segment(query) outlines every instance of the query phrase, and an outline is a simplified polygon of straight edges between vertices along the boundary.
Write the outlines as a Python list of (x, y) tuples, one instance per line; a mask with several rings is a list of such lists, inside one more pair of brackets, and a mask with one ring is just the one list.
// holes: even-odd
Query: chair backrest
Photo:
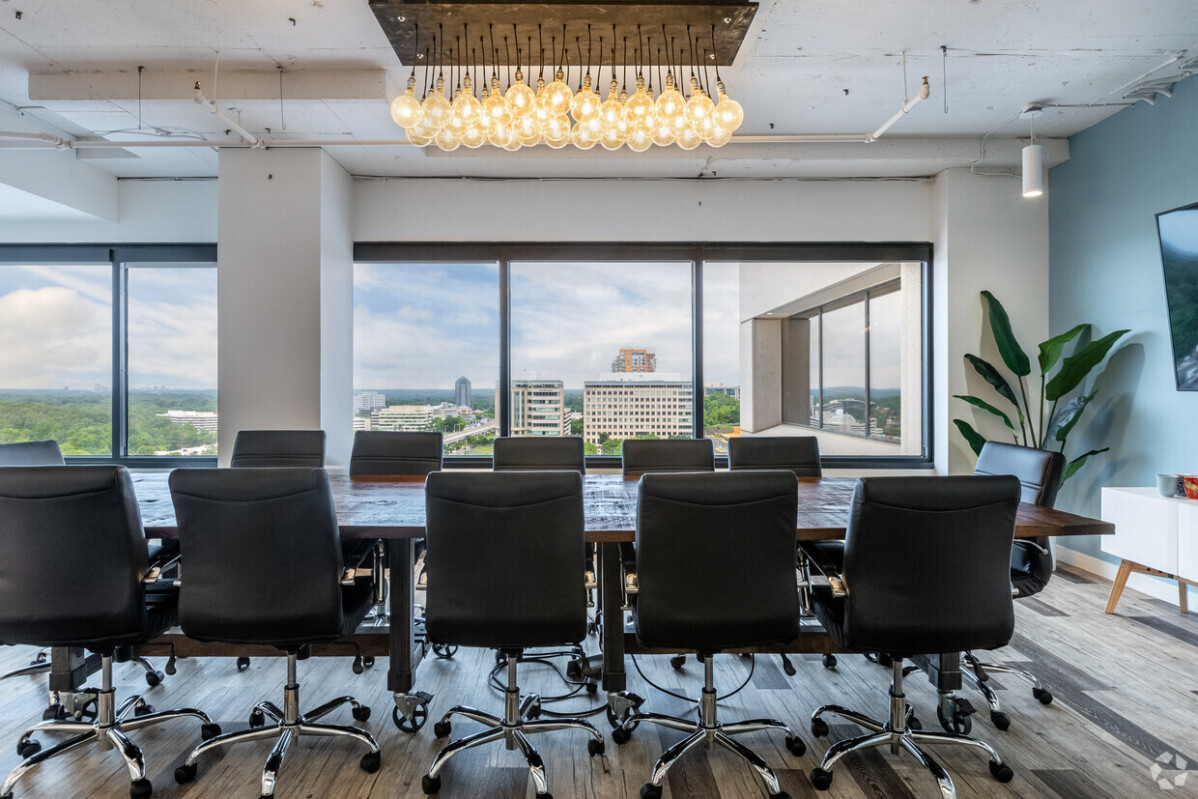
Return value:
[(275, 467), (316, 468), (324, 466), (326, 436), (324, 430), (242, 430), (237, 433), (229, 466), (236, 468)]
[(1009, 573), (1009, 561), (1020, 494), (1019, 481), (1010, 476), (861, 478), (855, 489), (846, 533), (843, 572), (846, 586), (844, 634), (850, 648), (901, 655), (998, 648), (1010, 641), (1014, 619)]
[(622, 467), (624, 478), (634, 478), (646, 473), (714, 471), (714, 448), (711, 439), (627, 439), (622, 444)]
[(339, 531), (328, 477), (323, 469), (283, 468), (247, 471), (230, 469), (177, 469), (169, 477), (185, 571), (180, 593), (179, 622), (185, 633), (196, 639), (272, 645), (286, 648), (337, 638), (343, 618), (339, 580), (342, 562)]
[(424, 475), (442, 468), (443, 435), (439, 432), (373, 431), (356, 431), (354, 438), (349, 469), (350, 475)]
[(729, 438), (729, 470), (758, 469), (789, 469), (798, 477), (822, 477), (822, 472), (817, 438), (813, 436), (779, 436), (775, 437), (739, 437)]
[(121, 466), (40, 466), (0, 468), (0, 642), (39, 645), (87, 646), (94, 650), (136, 642), (143, 636), (147, 621), (142, 579), (148, 569), (146, 543), (139, 510), (127, 470)]
[(56, 441), (50, 440), (0, 444), (0, 467), (25, 466), (44, 466), (65, 465), (65, 461)]
[(493, 450), (493, 467), (495, 471), (570, 470), (585, 473), (585, 447), (581, 437), (526, 436), (522, 437), (503, 437), (495, 439)]
[(791, 471), (782, 470), (645, 475), (640, 479), (636, 531), (638, 581), (636, 623), (638, 635), (647, 645), (713, 652), (728, 648), (790, 641), (799, 634), (799, 606), (795, 572), (795, 549), (797, 518), (797, 479)]
[(1014, 475), (1020, 480), (1022, 501), (1044, 507), (1054, 507), (1066, 460), (1062, 453), (991, 441), (985, 443), (980, 454), (974, 471), (974, 475)]
[(426, 631), (431, 641), (508, 650), (576, 642), (586, 636), (586, 612), (582, 475), (571, 471), (474, 473), (442, 471), (429, 474), (425, 487), (428, 590), (426, 604)]

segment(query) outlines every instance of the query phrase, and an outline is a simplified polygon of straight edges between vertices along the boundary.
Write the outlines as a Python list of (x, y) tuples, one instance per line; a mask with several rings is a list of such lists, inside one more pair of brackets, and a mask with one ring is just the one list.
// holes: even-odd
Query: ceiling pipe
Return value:
[(240, 135), (252, 148), (261, 148), (266, 146), (266, 142), (255, 136), (219, 109), (214, 101), (205, 97), (201, 90), (200, 82), (196, 81), (194, 85), (194, 98), (196, 103), (207, 106), (211, 112), (227, 124), (229, 128)]
[(930, 91), (928, 76), (924, 76), (922, 85), (917, 95), (904, 103), (898, 112), (897, 112), (879, 128), (865, 138), (866, 143), (870, 143), (880, 138), (885, 132), (919, 103), (929, 97)]
[(72, 142), (52, 134), (32, 132), (10, 131), (0, 131), (0, 138), (27, 140), (31, 142), (41, 142), (47, 144), (52, 145), (57, 149), (68, 149), (72, 146)]

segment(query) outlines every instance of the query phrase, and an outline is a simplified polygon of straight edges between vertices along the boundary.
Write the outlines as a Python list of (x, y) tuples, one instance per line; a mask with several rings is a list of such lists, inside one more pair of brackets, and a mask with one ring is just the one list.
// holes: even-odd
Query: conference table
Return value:
[[(415, 540), (424, 536), (425, 506), (423, 478), (329, 474), (342, 539), (384, 540), (390, 569), (389, 622), (326, 651), (337, 654), (389, 655), (387, 686), (396, 699), (396, 723), (410, 731), (420, 728), (427, 713), (428, 695), (414, 690), (416, 673), (426, 645), (417, 637), (414, 615), (415, 593)], [(635, 637), (625, 629), (619, 543), (634, 540), (637, 482), (612, 474), (584, 475), (585, 536), (596, 545), (599, 556), (599, 585), (603, 647), (602, 689), (608, 692), (617, 715), (624, 709), (618, 698), (626, 691), (625, 652), (639, 651)], [(849, 477), (798, 478), (798, 540), (843, 539), (855, 480)], [(1025, 503), (1019, 506), (1015, 537), (1095, 535), (1114, 533), (1113, 524)], [(174, 538), (178, 534), (165, 471), (133, 473), (134, 487), (147, 537)], [(230, 647), (225, 652), (217, 645), (190, 641), (180, 634), (167, 635), (140, 648), (146, 654), (173, 652), (181, 656), (254, 654), (245, 647)], [(769, 648), (771, 652), (831, 653), (837, 650), (830, 638), (808, 620), (798, 638), (787, 646)], [(931, 663), (928, 676), (944, 695), (961, 687), (956, 655)]]

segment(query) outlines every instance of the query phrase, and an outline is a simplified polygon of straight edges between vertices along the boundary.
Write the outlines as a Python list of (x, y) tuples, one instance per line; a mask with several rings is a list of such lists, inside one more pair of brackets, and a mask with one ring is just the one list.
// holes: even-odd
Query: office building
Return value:
[(455, 398), (454, 402), (458, 406), (467, 408), (472, 407), (471, 388), (471, 383), (469, 379), (462, 375), (455, 382)]
[(612, 363), (611, 372), (616, 373), (628, 373), (651, 372), (656, 371), (656, 356), (654, 352), (644, 348), (621, 348), (618, 354)]
[(200, 431), (209, 432), (218, 432), (218, 412), (179, 410), (171, 410), (157, 416), (166, 418), (174, 424), (190, 424)]
[(386, 399), (385, 395), (379, 392), (361, 392), (354, 395), (354, 413), (371, 412), (386, 407)]
[(717, 382), (713, 383), (704, 383), (704, 396), (719, 394), (730, 396), (738, 400), (740, 399), (740, 386), (729, 386), (722, 382)]
[(532, 378), (516, 378), (512, 383), (511, 420), (511, 436), (559, 436), (568, 434), (570, 425), (564, 402), (564, 389), (562, 380)]
[(402, 405), (391, 406), (372, 412), (371, 417), (371, 429), (375, 430), (396, 431), (422, 431), (432, 429), (433, 410), (428, 406), (415, 406)]
[(586, 442), (596, 444), (607, 438), (623, 439), (650, 436), (661, 438), (690, 437), (693, 433), (693, 384), (676, 373), (620, 373), (584, 382), (583, 438)]

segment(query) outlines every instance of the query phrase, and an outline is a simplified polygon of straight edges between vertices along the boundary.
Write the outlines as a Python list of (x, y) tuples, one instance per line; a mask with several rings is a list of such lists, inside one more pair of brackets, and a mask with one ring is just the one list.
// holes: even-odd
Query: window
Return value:
[(216, 456), (216, 286), (215, 247), (204, 245), (156, 246), (108, 247), (87, 246), (0, 246), (0, 443), (55, 439), (67, 458), (101, 459), (140, 465), (176, 465), (181, 458)]
[[(468, 290), (446, 270), (470, 260), (478, 278), (470, 290), (472, 349), (487, 350), (493, 380), (493, 435), (580, 435), (592, 457), (618, 456), (627, 437), (710, 437), (721, 456), (734, 436), (816, 435), (829, 465), (918, 466), (930, 463), (929, 353), (930, 245), (787, 245), (481, 244), (443, 245), (359, 244), (355, 253), (355, 428), (374, 424), (368, 405), (409, 392), (412, 429), (437, 429), (436, 400), (455, 394), (455, 381), (468, 374), (460, 350), (466, 328), (441, 329), (431, 320), (422, 334), (399, 331), (414, 311), (401, 301), (382, 301), (388, 286), (400, 297), (407, 282), (422, 283), (419, 309), (436, 320)], [(485, 442), (476, 437), (470, 446), (447, 450), (446, 454), (489, 455)], [(402, 340), (426, 351), (376, 344), (383, 328), (396, 327), (388, 341)], [(428, 359), (431, 350), (451, 357)]]

